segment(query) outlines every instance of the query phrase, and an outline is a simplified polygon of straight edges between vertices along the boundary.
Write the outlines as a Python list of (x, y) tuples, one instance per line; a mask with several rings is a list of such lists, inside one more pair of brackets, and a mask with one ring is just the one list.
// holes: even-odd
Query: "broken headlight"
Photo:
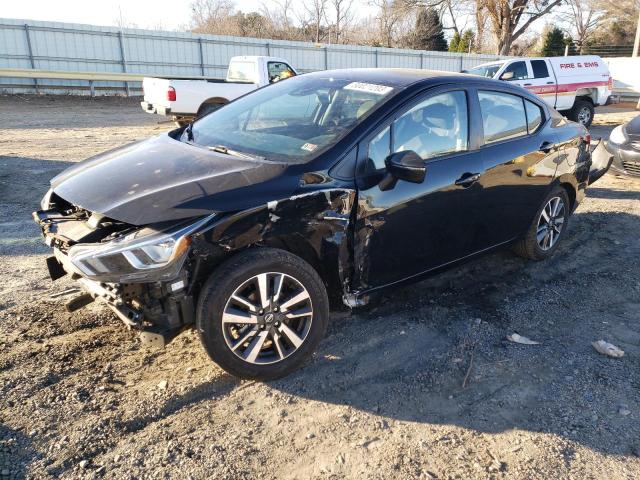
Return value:
[(155, 231), (146, 227), (103, 244), (81, 244), (72, 246), (68, 252), (68, 257), (75, 267), (87, 277), (102, 281), (118, 283), (129, 282), (145, 282), (169, 279), (175, 276), (182, 266), (191, 241), (191, 235), (207, 223), (214, 216), (212, 215), (190, 225), (167, 231)]

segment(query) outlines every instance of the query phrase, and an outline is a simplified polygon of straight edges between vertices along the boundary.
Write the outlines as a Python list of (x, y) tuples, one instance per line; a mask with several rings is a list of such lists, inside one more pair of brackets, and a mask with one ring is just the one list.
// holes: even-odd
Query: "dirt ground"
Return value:
[[(186, 332), (162, 351), (147, 350), (107, 309), (94, 305), (69, 315), (64, 309), (65, 298), (50, 296), (72, 286), (66, 280), (50, 283), (43, 261), (48, 251), (30, 218), (53, 175), (72, 163), (107, 149), (170, 129), (171, 125), (143, 112), (132, 99), (0, 97), (0, 472), (0, 478), (128, 478), (303, 479), (311, 478), (486, 479), (640, 479), (640, 181), (607, 175), (593, 186), (569, 223), (568, 233), (554, 258), (542, 263), (526, 262), (507, 251), (495, 253), (415, 285), (390, 293), (383, 301), (364, 310), (334, 313), (327, 337), (316, 355), (302, 370), (282, 380), (266, 384), (236, 380), (208, 361), (194, 332)], [(597, 115), (594, 136), (606, 136), (613, 127), (637, 114), (617, 105)], [(590, 344), (599, 338), (613, 343), (627, 352), (621, 360), (600, 356)], [(513, 331), (539, 341), (540, 345), (517, 345), (504, 340)]]

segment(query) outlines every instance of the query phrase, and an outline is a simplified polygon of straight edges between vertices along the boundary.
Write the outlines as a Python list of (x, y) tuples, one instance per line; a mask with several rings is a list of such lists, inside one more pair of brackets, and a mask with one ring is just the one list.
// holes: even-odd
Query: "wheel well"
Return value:
[(561, 183), (560, 186), (566, 191), (569, 198), (570, 203), (571, 207), (571, 210), (573, 210), (575, 203), (576, 197), (576, 193), (574, 187), (569, 183)]
[(287, 236), (286, 238), (280, 237), (273, 237), (266, 241), (263, 245), (273, 248), (284, 250), (299, 257), (311, 265), (311, 266), (319, 275), (326, 287), (332, 307), (333, 306), (340, 304), (343, 292), (342, 291), (339, 278), (334, 278), (330, 269), (324, 268), (323, 264), (315, 251), (312, 247), (305, 239), (295, 236)]
[(224, 104), (228, 103), (228, 99), (221, 97), (212, 97), (202, 102), (201, 106), (205, 104)]
[(595, 100), (591, 97), (596, 95), (596, 92), (590, 91), (582, 91), (576, 96), (576, 100), (580, 100), (587, 101), (593, 105), (595, 104)]
[(203, 109), (206, 105), (218, 104), (223, 105), (229, 102), (228, 101), (228, 100), (224, 98), (220, 97), (214, 97), (208, 99), (201, 103), (196, 114), (197, 117), (201, 116)]

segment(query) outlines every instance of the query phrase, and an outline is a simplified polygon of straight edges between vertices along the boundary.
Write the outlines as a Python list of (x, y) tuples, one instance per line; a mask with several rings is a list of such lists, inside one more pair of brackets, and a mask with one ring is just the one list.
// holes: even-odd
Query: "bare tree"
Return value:
[(233, 34), (233, 29), (229, 29), (228, 22), (224, 23), (235, 11), (235, 3), (231, 0), (194, 0), (191, 4), (191, 26), (193, 31), (202, 32), (224, 34)]
[(261, 11), (262, 15), (267, 19), (271, 27), (271, 31), (270, 38), (276, 39), (299, 40), (299, 31), (294, 27), (293, 12), (293, 0), (269, 0), (262, 3)]
[(483, 2), (478, 1), (476, 2), (475, 15), (476, 30), (475, 43), (475, 53), (482, 53), (483, 51), (485, 36), (485, 32), (487, 17), (485, 5)]
[(300, 19), (303, 28), (311, 28), (313, 32), (313, 40), (315, 43), (319, 43), (323, 37), (323, 27), (326, 23), (326, 15), (328, 0), (305, 0), (303, 4), (303, 10)]
[[(512, 43), (517, 39), (538, 19), (546, 15), (565, 0), (487, 0), (482, 2), (490, 20), (492, 27), (492, 31), (496, 45), (496, 54), (508, 55), (510, 51)], [(480, 3), (483, 0), (475, 0)]]
[(343, 31), (347, 29), (353, 20), (353, 13), (352, 9), (354, 0), (329, 0), (331, 1), (333, 24), (335, 43), (340, 43)]
[[(407, 23), (409, 13), (415, 9), (415, 5), (411, 2), (403, 0), (371, 0), (370, 4), (378, 8), (378, 12), (376, 18), (378, 24), (379, 36), (378, 43), (383, 46), (388, 47), (392, 47), (396, 44), (397, 40), (400, 35), (400, 26)], [(406, 29), (402, 29), (402, 33), (406, 33)]]
[(597, 1), (593, 0), (567, 0), (568, 10), (564, 16), (570, 26), (572, 35), (579, 53), (583, 53), (583, 48), (585, 44), (592, 36), (601, 24), (604, 18), (605, 12)]

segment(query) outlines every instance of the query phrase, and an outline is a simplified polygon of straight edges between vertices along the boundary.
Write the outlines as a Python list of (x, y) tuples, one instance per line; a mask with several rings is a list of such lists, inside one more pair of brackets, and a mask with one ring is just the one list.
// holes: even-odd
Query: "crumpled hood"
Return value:
[(260, 205), (272, 200), (290, 196), (298, 184), (298, 175), (287, 175), (287, 164), (255, 160), (248, 160), (221, 154), (175, 140), (166, 133), (144, 141), (138, 142), (92, 157), (62, 172), (51, 181), (54, 193), (70, 203), (117, 220), (136, 225), (141, 225), (206, 215), (215, 212), (240, 210)]

